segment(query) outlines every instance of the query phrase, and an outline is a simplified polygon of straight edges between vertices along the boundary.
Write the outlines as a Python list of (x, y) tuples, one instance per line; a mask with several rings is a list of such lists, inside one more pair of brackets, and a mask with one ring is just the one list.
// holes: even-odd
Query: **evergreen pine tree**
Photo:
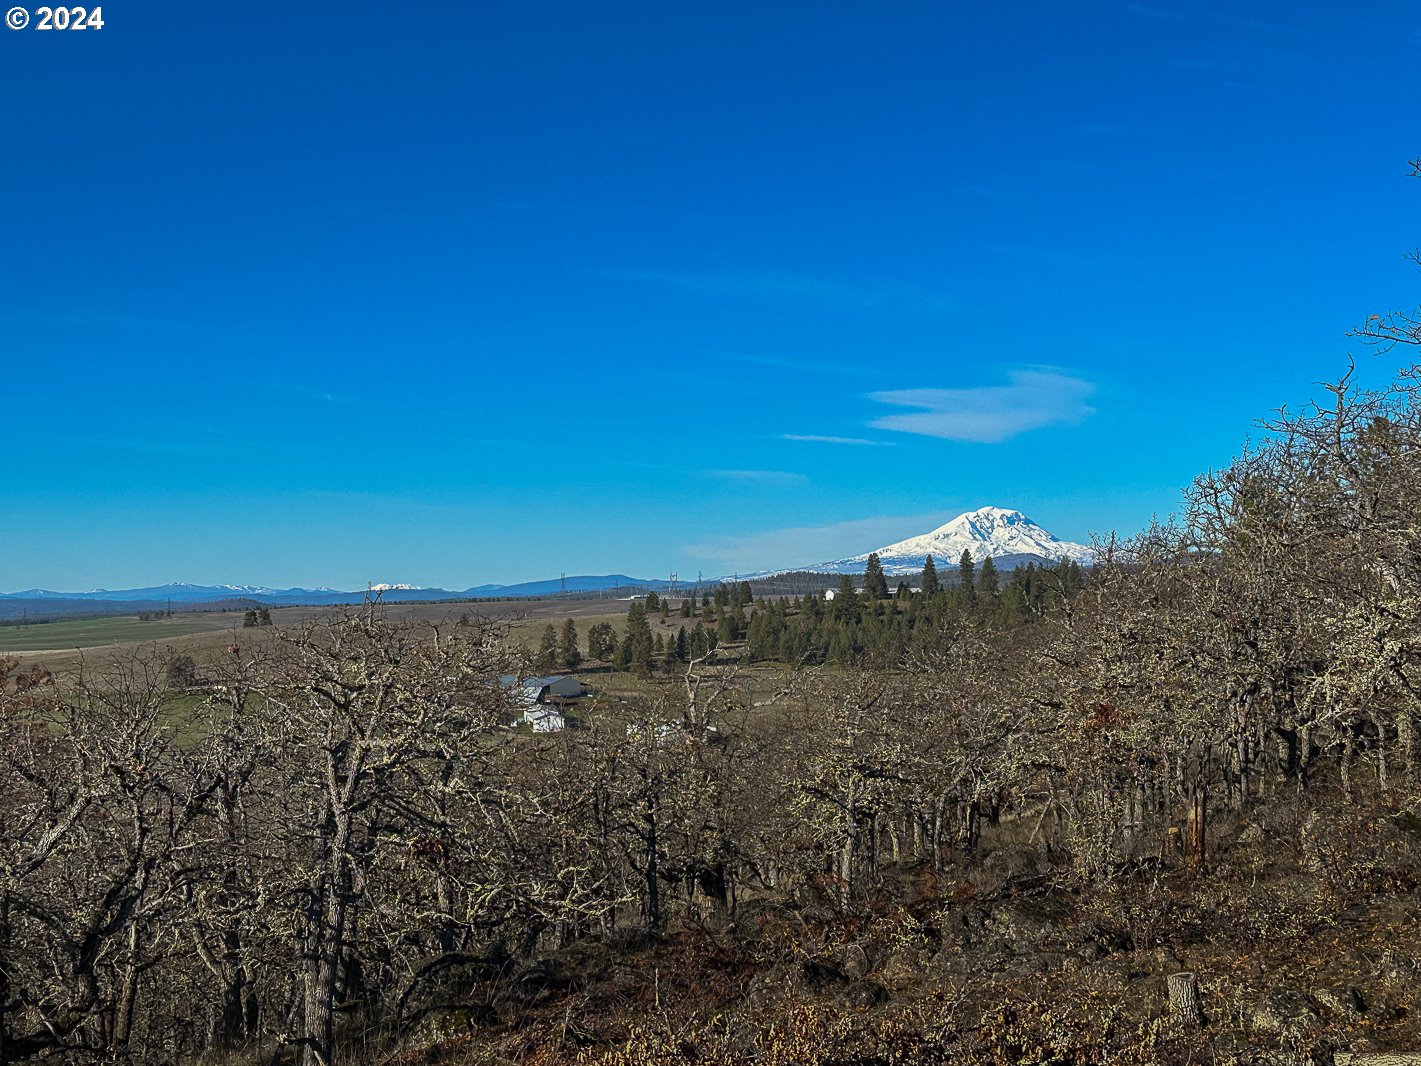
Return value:
[(959, 562), (959, 587), (961, 594), (968, 606), (975, 606), (977, 599), (975, 577), (975, 565), (970, 550), (964, 549)]
[(940, 590), (940, 586), (935, 563), (933, 558), (930, 554), (926, 556), (920, 583), (922, 594), (929, 595), (935, 594)]
[(727, 609), (720, 613), (720, 617), (717, 627), (716, 635), (718, 644), (723, 644), (739, 639), (735, 622), (735, 611)]
[(690, 654), (691, 658), (696, 659), (702, 658), (708, 654), (710, 650), (709, 635), (704, 623), (698, 621), (688, 639)]
[(557, 630), (552, 623), (548, 623), (543, 631), (539, 647), (535, 657), (535, 667), (540, 673), (548, 674), (558, 668), (559, 654), (559, 643)]
[(887, 582), (877, 553), (869, 553), (864, 578), (864, 595), (866, 599), (875, 601), (887, 598), (888, 594)]
[(653, 662), (653, 640), (645, 609), (642, 604), (634, 600), (628, 607), (626, 631), (619, 654), (619, 661), (629, 670), (644, 675), (650, 672)]
[(558, 652), (561, 666), (566, 669), (576, 669), (580, 664), (582, 659), (575, 622), (571, 617), (564, 620), (561, 630)]
[(589, 628), (587, 639), (588, 657), (591, 659), (605, 661), (610, 659), (614, 645), (613, 641), (608, 638), (614, 638), (614, 632), (609, 624), (604, 622), (596, 622)]
[(993, 559), (989, 556), (983, 560), (977, 579), (977, 591), (981, 597), (989, 599), (995, 597), (999, 591), (998, 582), (998, 574)]

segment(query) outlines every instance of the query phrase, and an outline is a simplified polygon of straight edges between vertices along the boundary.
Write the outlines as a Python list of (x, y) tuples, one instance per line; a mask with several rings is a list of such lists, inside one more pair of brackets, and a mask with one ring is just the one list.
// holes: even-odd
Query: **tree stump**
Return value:
[(1167, 976), (1168, 1001), (1172, 1015), (1188, 1025), (1202, 1025), (1203, 1017), (1198, 1002), (1196, 975), (1192, 972), (1180, 972)]

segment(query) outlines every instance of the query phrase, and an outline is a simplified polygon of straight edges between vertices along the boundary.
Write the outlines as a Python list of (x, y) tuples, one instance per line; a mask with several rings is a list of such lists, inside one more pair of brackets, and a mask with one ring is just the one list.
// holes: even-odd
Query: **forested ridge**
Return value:
[[(161, 651), (102, 661), (64, 678), (7, 661), (0, 674), (0, 1061), (601, 1062), (1327, 1062), (1338, 1046), (1421, 1047), (1417, 714), (1421, 685), (1421, 367), (1408, 367), (1380, 393), (1340, 380), (1321, 405), (1278, 417), (1238, 459), (1190, 486), (1177, 519), (1101, 549), (1089, 574), (1055, 568), (915, 594), (874, 586), (826, 600), (753, 601), (727, 588), (722, 617), (744, 618), (744, 633), (641, 663), (641, 627), (627, 669), (646, 667), (645, 695), (590, 713), (581, 729), (539, 738), (508, 731), (515, 710), (498, 677), (530, 668), (498, 628), (475, 619), (434, 626), (388, 621), (375, 603), (305, 627), (247, 629), (175, 699)], [(1414, 318), (1372, 319), (1363, 334), (1388, 346), (1419, 340)]]

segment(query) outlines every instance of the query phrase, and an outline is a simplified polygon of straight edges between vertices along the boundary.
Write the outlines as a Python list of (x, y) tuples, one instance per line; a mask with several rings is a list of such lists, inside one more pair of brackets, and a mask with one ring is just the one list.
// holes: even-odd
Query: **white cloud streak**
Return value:
[(781, 439), (789, 441), (843, 445), (870, 446), (892, 446), (893, 442), (871, 440), (866, 438), (856, 438), (827, 435), (799, 434), (786, 433), (781, 435)]
[(801, 484), (808, 480), (804, 475), (792, 472), (776, 470), (744, 469), (717, 469), (704, 471), (705, 475), (719, 480), (780, 485)]
[(1093, 384), (1058, 370), (1047, 368), (1032, 368), (1008, 372), (1009, 385), (961, 389), (915, 389), (875, 392), (869, 398), (891, 406), (921, 409), (914, 413), (886, 415), (869, 423), (872, 428), (975, 443), (1000, 443), (1027, 431), (1054, 425), (1077, 425), (1095, 412), (1085, 401), (1094, 392)]

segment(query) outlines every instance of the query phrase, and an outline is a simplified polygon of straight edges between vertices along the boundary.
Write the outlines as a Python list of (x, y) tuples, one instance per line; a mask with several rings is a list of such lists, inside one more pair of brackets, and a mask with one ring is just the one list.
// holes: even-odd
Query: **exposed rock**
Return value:
[(1280, 1034), (1299, 1031), (1308, 1027), (1317, 1017), (1307, 998), (1296, 990), (1285, 988), (1266, 993), (1253, 1008), (1250, 1018), (1252, 1026), (1259, 1031)]
[(836, 963), (845, 976), (851, 980), (858, 980), (872, 972), (887, 958), (889, 951), (885, 945), (869, 942), (851, 944), (836, 952), (834, 958)]
[(887, 1001), (889, 994), (886, 988), (876, 981), (856, 981), (838, 997), (838, 1001), (843, 1005), (852, 1009), (867, 1009)]
[(1389, 949), (1382, 952), (1378, 965), (1378, 970), (1383, 976), (1392, 977), (1414, 977), (1421, 968), (1415, 956), (1407, 953)]
[(548, 957), (534, 961), (522, 969), (517, 975), (515, 980), (526, 992), (537, 992), (547, 990), (562, 990), (572, 986), (574, 982), (563, 960), (553, 957)]
[(1354, 986), (1338, 985), (1326, 985), (1313, 990), (1313, 999), (1326, 1010), (1340, 1017), (1350, 1017), (1360, 1015), (1366, 1012), (1367, 1006), (1361, 991)]
[(410, 1035), (413, 1042), (420, 1045), (426, 1045), (440, 1043), (473, 1033), (480, 1027), (496, 1024), (498, 1020), (497, 1012), (486, 1005), (471, 1005), (467, 1006), (434, 1008), (419, 1016), (410, 1029)]
[(878, 978), (890, 989), (912, 984), (921, 980), (932, 968), (936, 954), (928, 949), (906, 948), (898, 948), (893, 950), (878, 970)]
[(818, 991), (832, 986), (846, 984), (849, 979), (834, 961), (826, 959), (807, 960), (801, 964), (798, 976), (801, 984), (810, 989)]

